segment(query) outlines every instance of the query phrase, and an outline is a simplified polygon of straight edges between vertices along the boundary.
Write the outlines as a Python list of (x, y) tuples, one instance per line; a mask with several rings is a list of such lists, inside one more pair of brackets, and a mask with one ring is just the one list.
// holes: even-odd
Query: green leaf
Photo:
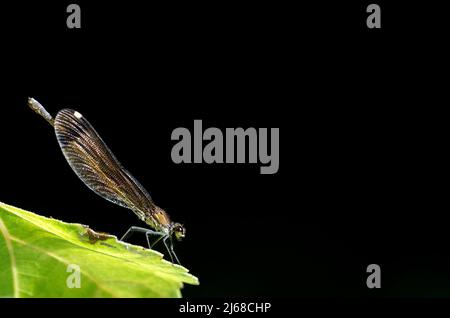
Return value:
[(197, 278), (189, 274), (187, 269), (164, 260), (159, 252), (121, 242), (114, 236), (98, 233), (81, 224), (67, 223), (55, 219), (43, 217), (0, 202), (0, 297), (181, 297), (181, 289), (184, 283), (198, 285)]

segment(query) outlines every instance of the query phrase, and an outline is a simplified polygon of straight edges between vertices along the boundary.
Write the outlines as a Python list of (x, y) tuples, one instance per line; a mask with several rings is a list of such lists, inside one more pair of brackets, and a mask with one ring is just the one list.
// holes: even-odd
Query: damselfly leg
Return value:
[[(181, 264), (177, 256), (174, 251), (173, 247), (173, 243), (171, 238), (169, 236), (165, 236), (167, 237), (164, 237), (163, 242), (171, 258), (171, 262), (174, 263), (174, 260), (173, 258), (174, 256), (177, 262), (177, 263), (181, 265)], [(167, 243), (167, 239), (171, 239), (170, 240), (169, 246)]]
[[(121, 241), (125, 241), (128, 238), (135, 232), (145, 233), (149, 247), (150, 248), (154, 247), (162, 238), (163, 243), (166, 248), (171, 259), (172, 264), (174, 261), (174, 257), (178, 264), (181, 264), (175, 252), (174, 251), (172, 238), (166, 234), (166, 233), (154, 231), (152, 230), (140, 227), (133, 226), (128, 229), (126, 233), (122, 236)], [(149, 237), (150, 235), (155, 236), (159, 236), (159, 238), (152, 243), (150, 243)], [(168, 244), (167, 239), (170, 239)]]
[[(149, 248), (152, 248), (160, 239), (166, 235), (165, 233), (159, 232), (144, 228), (140, 227), (133, 226), (128, 229), (126, 233), (122, 236), (121, 241), (124, 241), (130, 237), (134, 232), (138, 232), (143, 233), (146, 235), (147, 243), (148, 241)], [(149, 237), (150, 235), (159, 236), (160, 236), (152, 245), (150, 242)]]

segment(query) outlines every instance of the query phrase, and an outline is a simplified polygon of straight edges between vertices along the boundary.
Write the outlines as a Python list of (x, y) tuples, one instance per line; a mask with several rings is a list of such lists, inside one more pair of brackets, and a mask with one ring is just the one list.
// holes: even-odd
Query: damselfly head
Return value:
[(185, 229), (183, 225), (179, 223), (173, 223), (172, 226), (171, 233), (173, 233), (176, 239), (179, 241), (183, 238), (185, 237), (186, 230)]

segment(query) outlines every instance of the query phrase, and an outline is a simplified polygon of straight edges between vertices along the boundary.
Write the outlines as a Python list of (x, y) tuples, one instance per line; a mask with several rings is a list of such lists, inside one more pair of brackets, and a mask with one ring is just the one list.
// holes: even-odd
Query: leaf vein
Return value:
[(11, 237), (5, 225), (2, 220), (1, 218), (0, 220), (0, 231), (4, 237), (7, 249), (10, 256), (11, 262), (11, 267), (13, 282), (13, 286), (14, 292), (13, 297), (18, 299), (19, 295), (19, 284), (17, 270), (16, 261), (14, 253), (12, 244), (10, 239)]

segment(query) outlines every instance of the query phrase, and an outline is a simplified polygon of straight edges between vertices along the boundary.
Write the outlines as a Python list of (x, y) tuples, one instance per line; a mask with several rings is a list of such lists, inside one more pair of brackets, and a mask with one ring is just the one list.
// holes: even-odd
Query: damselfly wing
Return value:
[[(148, 218), (153, 220), (154, 216), (152, 215), (156, 208), (149, 194), (139, 183), (120, 163), (112, 153), (92, 126), (80, 113), (69, 109), (64, 109), (58, 112), (54, 122), (54, 126), (57, 139), (64, 155), (69, 164), (81, 180), (91, 189), (96, 193), (106, 199), (121, 206), (128, 208), (135, 212), (140, 219), (144, 221)], [(166, 218), (163, 218), (164, 225), (167, 225)]]

